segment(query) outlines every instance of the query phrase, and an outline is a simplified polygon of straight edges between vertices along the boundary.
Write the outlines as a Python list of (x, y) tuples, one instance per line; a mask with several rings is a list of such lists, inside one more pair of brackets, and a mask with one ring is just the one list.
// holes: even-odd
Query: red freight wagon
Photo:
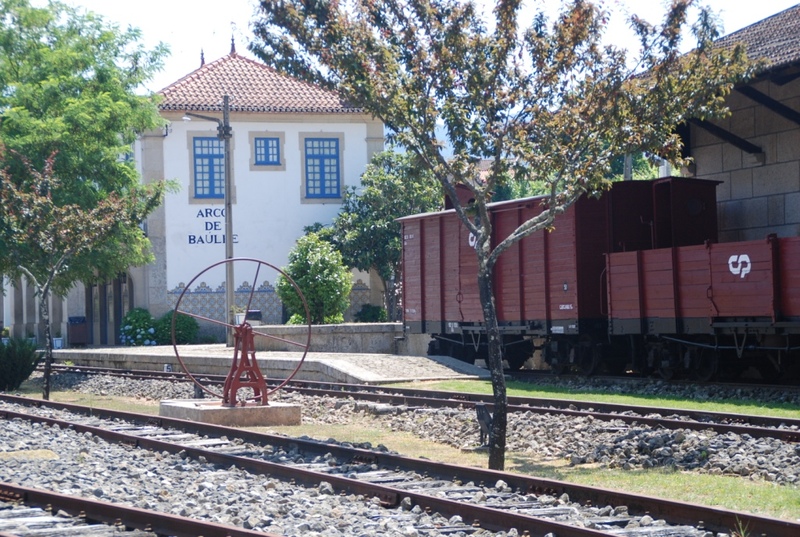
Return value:
[[(580, 339), (582, 347), (607, 340), (604, 254), (614, 251), (648, 248), (660, 243), (682, 245), (688, 241), (716, 240), (715, 182), (680, 178), (667, 178), (654, 181), (615, 182), (612, 189), (598, 199), (583, 197), (556, 219), (552, 232), (537, 232), (517, 243), (501, 255), (494, 270), (494, 288), (499, 322), (503, 331), (507, 362), (513, 367), (520, 367), (533, 351), (532, 338), (551, 341), (549, 358), (552, 362), (577, 360), (570, 350)], [(403, 264), (403, 298), (405, 327), (411, 333), (427, 333), (433, 336), (430, 353), (449, 354), (471, 362), (485, 350), (483, 318), (477, 287), (477, 265), (474, 241), (453, 210), (402, 217), (404, 243)], [(523, 223), (542, 212), (545, 198), (537, 197), (490, 204), (495, 245)], [(696, 235), (702, 235), (703, 239), (674, 235), (677, 224), (691, 226)]]
[(688, 363), (702, 376), (711, 376), (721, 364), (754, 365), (763, 371), (787, 359), (787, 353), (798, 351), (800, 323), (800, 237), (778, 239), (772, 235), (765, 240), (716, 244), (609, 254), (607, 260), (609, 331), (611, 336), (623, 335), (657, 337), (668, 343), (650, 353), (651, 364), (666, 373)]

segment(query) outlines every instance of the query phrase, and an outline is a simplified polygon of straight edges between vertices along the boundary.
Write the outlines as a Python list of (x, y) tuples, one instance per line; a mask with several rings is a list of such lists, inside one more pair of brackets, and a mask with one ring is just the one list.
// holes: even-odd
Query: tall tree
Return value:
[(22, 158), (29, 179), (18, 185), (5, 166), (5, 153), (0, 146), (0, 203), (2, 207), (2, 219), (0, 223), (0, 237), (5, 249), (3, 256), (13, 260), (13, 264), (6, 272), (13, 279), (23, 276), (32, 284), (39, 299), (39, 313), (45, 327), (46, 352), (43, 391), (43, 398), (49, 399), (52, 356), (52, 341), (49, 317), (49, 300), (51, 293), (62, 294), (72, 285), (74, 276), (71, 264), (124, 228), (136, 227), (163, 199), (164, 183), (158, 183), (130, 192), (123, 197), (113, 192), (87, 210), (76, 204), (56, 204), (54, 200), (63, 187), (62, 181), (53, 174), (53, 159), (48, 159), (42, 171), (35, 170)]
[[(0, 140), (9, 150), (5, 162), (8, 172), (18, 185), (30, 177), (26, 159), (32, 169), (41, 170), (54, 152), (58, 155), (53, 165), (53, 174), (61, 179), (61, 188), (53, 193), (55, 204), (75, 204), (84, 209), (90, 209), (113, 192), (123, 195), (138, 187), (140, 178), (130, 157), (132, 144), (138, 133), (163, 125), (152, 97), (137, 94), (138, 88), (161, 68), (167, 49), (163, 44), (146, 51), (139, 42), (140, 31), (133, 29), (122, 30), (96, 16), (54, 1), (43, 8), (33, 8), (28, 0), (0, 0), (0, 112)], [(76, 280), (91, 281), (113, 275), (133, 265), (148, 261), (148, 241), (137, 229), (120, 227), (117, 232), (70, 264), (70, 269)], [(14, 260), (0, 254), (0, 273), (5, 273)]]
[[(146, 193), (140, 189), (140, 179), (129, 153), (138, 133), (163, 125), (152, 97), (138, 94), (138, 89), (159, 69), (168, 50), (163, 44), (147, 51), (139, 42), (140, 31), (129, 28), (124, 31), (94, 15), (52, 0), (43, 8), (33, 7), (29, 0), (0, 0), (0, 142), (7, 150), (2, 159), (5, 190), (36, 194), (31, 188), (45, 180), (39, 195), (46, 196), (60, 222), (81, 223), (79, 219), (65, 218), (64, 209), (86, 218), (113, 200), (142, 203), (151, 211), (163, 184)], [(132, 266), (144, 264), (152, 258), (148, 242), (137, 222), (122, 210), (108, 232), (92, 234), (91, 248), (69, 248), (68, 261), (54, 264), (40, 255), (44, 244), (63, 246), (68, 243), (42, 234), (38, 240), (25, 241), (15, 231), (15, 219), (38, 210), (34, 205), (12, 215), (6, 203), (0, 209), (0, 274), (29, 277), (33, 286), (61, 294), (77, 282), (105, 281)], [(133, 212), (142, 218), (148, 213), (137, 209)], [(60, 233), (72, 236), (70, 231), (57, 226)], [(23, 198), (35, 204), (43, 200)], [(52, 278), (42, 277), (53, 269)], [(65, 254), (67, 250), (47, 255)]]
[(395, 220), (403, 216), (440, 209), (444, 203), (441, 188), (426, 166), (417, 165), (414, 154), (385, 151), (375, 155), (362, 175), (360, 188), (352, 187), (345, 194), (341, 211), (334, 221), (332, 241), (342, 254), (345, 264), (363, 271), (374, 270), (382, 280), (385, 292), (384, 301), (390, 320), (397, 320), (396, 289), (401, 276), (402, 236), (400, 223)]
[[(715, 50), (712, 43), (717, 34), (712, 15), (703, 8), (691, 29), (697, 44), (691, 53), (682, 54), (679, 49), (692, 0), (673, 0), (662, 25), (654, 26), (634, 16), (630, 21), (641, 45), (634, 58), (602, 41), (608, 14), (588, 0), (571, 0), (552, 23), (541, 12), (532, 17), (530, 28), (520, 29), (521, 0), (498, 0), (491, 15), (482, 13), (472, 1), (435, 0), (263, 0), (251, 50), (267, 62), (291, 73), (333, 86), (354, 103), (384, 121), (394, 133), (394, 138), (433, 172), (451, 200), (461, 221), (476, 239), (479, 292), (485, 320), (494, 398), (494, 415), (490, 437), (489, 468), (504, 468), (508, 403), (502, 367), (502, 349), (492, 286), (492, 272), (499, 256), (513, 244), (532, 233), (549, 228), (554, 220), (584, 194), (597, 194), (609, 185), (606, 177), (613, 157), (642, 150), (679, 164), (681, 143), (673, 127), (691, 117), (713, 117), (724, 112), (724, 97), (733, 83), (747, 72), (742, 49)], [(509, 177), (522, 181), (533, 179), (546, 182), (547, 194), (542, 214), (523, 223), (505, 238), (495, 237), (487, 207), (492, 192)], [(463, 207), (455, 193), (457, 184), (470, 189), (475, 203)], [(441, 125), (454, 154), (447, 159), (436, 133)], [(478, 161), (491, 159), (489, 171), (479, 175)]]

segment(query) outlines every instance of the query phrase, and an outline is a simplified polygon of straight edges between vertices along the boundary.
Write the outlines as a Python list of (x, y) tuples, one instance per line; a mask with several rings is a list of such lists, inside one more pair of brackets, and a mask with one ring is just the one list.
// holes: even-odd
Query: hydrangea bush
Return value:
[(149, 312), (143, 308), (134, 308), (127, 313), (123, 319), (122, 326), (120, 333), (120, 344), (127, 346), (148, 346), (157, 344), (155, 332), (155, 321)]

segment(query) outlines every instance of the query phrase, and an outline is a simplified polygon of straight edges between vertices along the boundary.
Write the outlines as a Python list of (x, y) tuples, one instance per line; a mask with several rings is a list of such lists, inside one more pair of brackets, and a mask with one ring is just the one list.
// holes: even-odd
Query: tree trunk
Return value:
[(494, 399), (494, 410), (489, 438), (489, 458), (488, 465), (489, 469), (500, 471), (504, 470), (507, 428), (507, 394), (503, 366), (502, 345), (498, 323), (490, 271), (479, 258), (479, 265), (478, 284), (487, 332), (488, 348), (487, 365), (491, 375)]
[(44, 334), (46, 346), (42, 391), (42, 396), (44, 400), (49, 400), (51, 385), (51, 375), (53, 359), (52, 348), (52, 341), (49, 314), (48, 300), (49, 296), (49, 292), (40, 290), (40, 303), (39, 307), (40, 317), (40, 321), (44, 323)]
[(381, 276), (381, 280), (384, 291), (384, 303), (387, 314), (387, 320), (390, 322), (394, 322), (398, 320), (395, 287), (395, 279), (385, 279)]

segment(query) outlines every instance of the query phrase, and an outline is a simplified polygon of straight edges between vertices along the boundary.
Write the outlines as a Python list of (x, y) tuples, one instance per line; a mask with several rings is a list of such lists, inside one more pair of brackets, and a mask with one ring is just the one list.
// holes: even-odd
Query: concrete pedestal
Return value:
[(297, 405), (275, 402), (265, 406), (250, 403), (246, 406), (228, 407), (222, 406), (220, 400), (196, 399), (188, 400), (164, 400), (160, 402), (159, 415), (166, 417), (234, 427), (301, 425), (301, 407)]

